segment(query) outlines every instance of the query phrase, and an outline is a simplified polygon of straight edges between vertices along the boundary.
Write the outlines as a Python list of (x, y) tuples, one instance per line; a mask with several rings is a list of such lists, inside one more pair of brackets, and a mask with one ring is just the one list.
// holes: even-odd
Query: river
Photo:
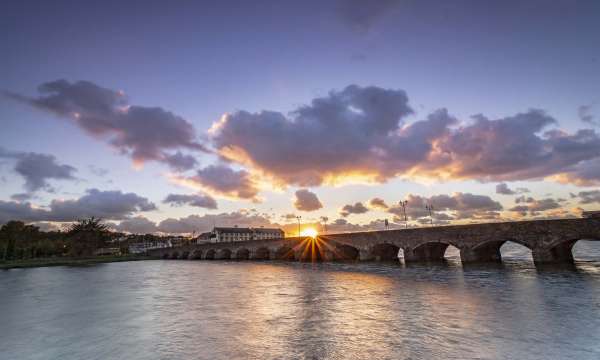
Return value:
[(448, 264), (412, 266), (371, 263), (356, 264), (161, 260), (103, 264), (86, 267), (54, 267), (0, 271), (0, 359), (7, 359), (394, 359), (600, 359), (600, 243), (579, 242), (575, 247), (576, 268), (536, 270), (527, 254), (517, 247), (502, 250), (506, 260), (502, 266), (462, 267), (456, 253), (449, 252)]

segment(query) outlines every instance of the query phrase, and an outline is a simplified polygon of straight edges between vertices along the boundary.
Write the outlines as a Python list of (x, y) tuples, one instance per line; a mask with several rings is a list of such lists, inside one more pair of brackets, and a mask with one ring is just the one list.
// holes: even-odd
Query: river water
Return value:
[(391, 359), (600, 359), (600, 243), (576, 244), (576, 269), (535, 269), (528, 254), (518, 247), (502, 249), (505, 265), (496, 267), (461, 267), (456, 253), (449, 252), (448, 265), (415, 266), (369, 263), (354, 264), (263, 262), (238, 262), (161, 260), (104, 264), (86, 267), (56, 267), (0, 271), (0, 359)]

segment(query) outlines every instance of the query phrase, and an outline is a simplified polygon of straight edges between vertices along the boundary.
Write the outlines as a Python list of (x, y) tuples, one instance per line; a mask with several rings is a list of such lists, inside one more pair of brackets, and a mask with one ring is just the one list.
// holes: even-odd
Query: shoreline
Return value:
[(52, 267), (53, 266), (89, 266), (97, 264), (114, 262), (135, 261), (150, 260), (159, 259), (156, 257), (150, 256), (128, 255), (123, 256), (103, 256), (79, 258), (47, 258), (37, 259), (17, 260), (13, 260), (2, 262), (0, 262), (0, 270), (5, 270), (21, 268)]

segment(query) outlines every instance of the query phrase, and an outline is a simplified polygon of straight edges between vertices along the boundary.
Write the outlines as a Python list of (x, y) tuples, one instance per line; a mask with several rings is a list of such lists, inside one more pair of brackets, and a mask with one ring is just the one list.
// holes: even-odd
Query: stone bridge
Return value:
[(572, 246), (580, 239), (600, 241), (600, 219), (580, 218), (578, 219), (546, 220), (460, 225), (393, 230), (319, 235), (316, 239), (305, 237), (298, 237), (279, 239), (205, 244), (153, 250), (148, 254), (166, 259), (235, 260), (286, 260), (309, 261), (398, 261), (399, 250), (403, 250), (404, 262), (428, 262), (443, 261), (445, 252), (448, 246), (452, 245), (460, 250), (460, 255), (462, 263), (485, 262), (501, 262), (500, 247), (507, 241), (518, 243), (530, 249), (535, 263), (573, 263)]

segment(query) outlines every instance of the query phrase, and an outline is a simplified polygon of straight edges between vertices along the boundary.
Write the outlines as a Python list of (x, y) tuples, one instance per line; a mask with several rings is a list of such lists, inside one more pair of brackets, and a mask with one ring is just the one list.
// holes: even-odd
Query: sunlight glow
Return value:
[(315, 228), (309, 227), (311, 228), (306, 228), (301, 231), (301, 236), (307, 236), (312, 238), (316, 238), (318, 234), (318, 232)]

